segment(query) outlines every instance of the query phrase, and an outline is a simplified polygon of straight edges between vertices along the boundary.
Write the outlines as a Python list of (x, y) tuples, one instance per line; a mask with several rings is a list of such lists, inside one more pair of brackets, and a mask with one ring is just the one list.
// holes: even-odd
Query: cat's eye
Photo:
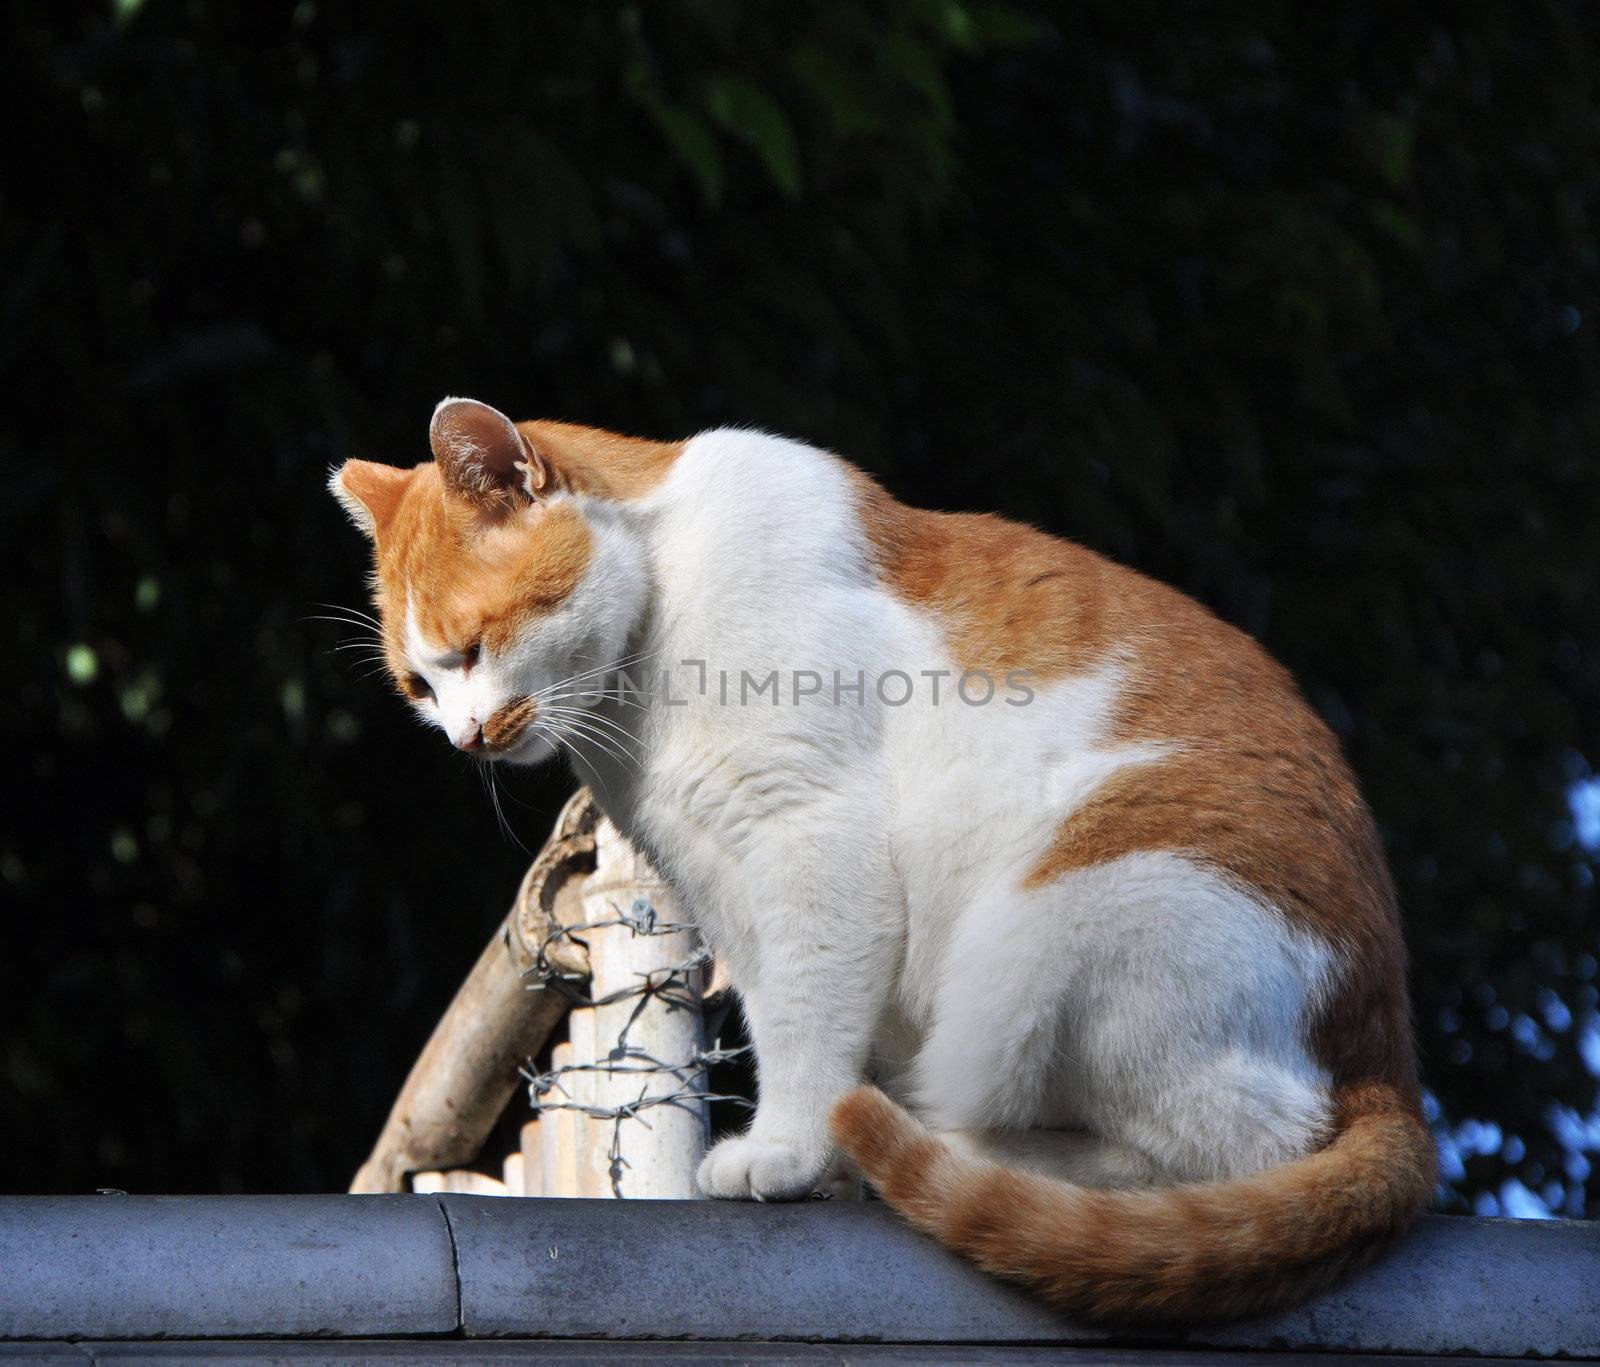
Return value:
[(408, 673), (402, 677), (401, 686), (403, 692), (411, 701), (420, 701), (433, 698), (433, 689), (421, 675), (416, 673)]
[(481, 642), (475, 641), (463, 648), (462, 655), (462, 665), (463, 671), (470, 671), (477, 663), (481, 655)]

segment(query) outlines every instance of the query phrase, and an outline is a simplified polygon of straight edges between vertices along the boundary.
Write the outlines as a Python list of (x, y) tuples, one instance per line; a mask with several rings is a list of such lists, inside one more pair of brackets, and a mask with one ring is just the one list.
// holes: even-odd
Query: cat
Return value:
[(615, 823), (669, 878), (739, 988), (758, 1062), (759, 1104), (748, 1132), (715, 1144), (697, 1175), (708, 1197), (787, 1201), (813, 1192), (841, 1151), (914, 1226), (1072, 1315), (1143, 1323), (1229, 1317), (1283, 1305), (1321, 1289), (1404, 1230), (1431, 1198), (1436, 1158), (1420, 1106), (1395, 896), (1372, 820), (1333, 737), (1262, 648), (1185, 596), (1073, 544), (991, 515), (916, 511), (831, 453), (749, 430), (712, 430), (680, 442), (648, 441), (558, 422), (514, 422), (485, 403), (447, 398), (431, 419), (431, 461), (404, 469), (353, 459), (332, 473), (331, 490), (374, 544), (374, 594), (387, 664), (402, 695), (459, 748), (507, 764), (536, 764), (563, 750)]

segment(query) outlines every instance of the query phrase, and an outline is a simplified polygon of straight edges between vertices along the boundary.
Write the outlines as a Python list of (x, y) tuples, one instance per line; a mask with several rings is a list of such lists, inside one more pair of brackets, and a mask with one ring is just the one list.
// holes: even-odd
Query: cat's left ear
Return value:
[(379, 539), (397, 511), (414, 474), (413, 469), (403, 469), (352, 458), (331, 474), (329, 488), (358, 528), (374, 541)]
[(446, 486), (485, 514), (510, 513), (535, 501), (552, 487), (551, 470), (545, 461), (505, 415), (487, 404), (464, 398), (447, 398), (436, 407), (430, 427), (430, 445)]

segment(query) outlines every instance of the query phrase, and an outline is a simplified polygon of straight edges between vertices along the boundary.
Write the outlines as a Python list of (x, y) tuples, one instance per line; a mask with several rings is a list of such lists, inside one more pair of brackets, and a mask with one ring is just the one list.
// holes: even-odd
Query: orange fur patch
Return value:
[(986, 670), (997, 675), (1013, 668), (1029, 669), (1037, 681), (1046, 682), (1092, 665), (1116, 641), (1119, 624), (1107, 615), (1116, 592), (1108, 580), (1129, 573), (1081, 547), (990, 514), (953, 514), (932, 512), (902, 505), (867, 476), (847, 465), (856, 487), (857, 507), (881, 576), (898, 596), (938, 618), (944, 629), (953, 659), (963, 669)]
[(330, 483), (330, 487), (345, 509), (370, 537), (377, 539), (384, 535), (410, 484), (412, 471), (352, 458), (343, 465)]
[(402, 501), (377, 543), (375, 597), (381, 611), (383, 635), (391, 669), (398, 679), (408, 670), (404, 647), (405, 614), (408, 604), (424, 637), (443, 649), (461, 651), (480, 640), (491, 652), (503, 649), (535, 618), (556, 609), (579, 583), (589, 563), (594, 537), (576, 504), (535, 505), (487, 524), (466, 501), (447, 495), (435, 464), (416, 466)]
[(1179, 592), (1070, 543), (996, 517), (931, 513), (902, 506), (864, 475), (857, 474), (858, 508), (882, 578), (893, 591), (941, 621), (954, 658), (964, 669), (1026, 669), (1039, 684), (1116, 659), (1126, 671), (1111, 740), (1168, 745), (1168, 757), (1117, 772), (1064, 823), (1025, 880), (1028, 887), (1138, 851), (1171, 850), (1203, 861), (1258, 893), (1296, 925), (1338, 949), (1345, 972), (1313, 1029), (1312, 1049), (1337, 1082), (1381, 1081), (1415, 1101), (1417, 1088), (1404, 976), (1405, 960), (1394, 894), (1374, 825), (1332, 734), (1301, 698), (1290, 677), (1257, 643)]
[(600, 429), (552, 421), (533, 421), (516, 424), (519, 431), (552, 470), (558, 485), (569, 490), (620, 500), (643, 497), (659, 485), (684, 449), (686, 442), (664, 442), (626, 436)]
[(490, 750), (508, 750), (518, 743), (537, 716), (538, 708), (535, 698), (525, 696), (514, 700), (495, 711), (483, 725), (482, 730), (485, 746)]

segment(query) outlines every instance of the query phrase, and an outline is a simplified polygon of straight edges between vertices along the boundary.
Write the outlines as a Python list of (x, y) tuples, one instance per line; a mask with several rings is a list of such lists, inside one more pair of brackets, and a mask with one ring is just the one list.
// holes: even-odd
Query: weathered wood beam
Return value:
[(545, 963), (564, 976), (587, 978), (588, 963), (581, 943), (551, 935), (557, 923), (581, 920), (580, 883), (594, 867), (594, 829), (598, 814), (586, 790), (580, 790), (566, 805), (551, 836), (526, 874), (509, 916), (485, 948), (411, 1069), (371, 1155), (350, 1184), (351, 1193), (403, 1192), (410, 1173), (451, 1168), (473, 1160), (520, 1081), (520, 1068), (540, 1049), (569, 1006), (563, 992), (539, 986), (538, 969)]

